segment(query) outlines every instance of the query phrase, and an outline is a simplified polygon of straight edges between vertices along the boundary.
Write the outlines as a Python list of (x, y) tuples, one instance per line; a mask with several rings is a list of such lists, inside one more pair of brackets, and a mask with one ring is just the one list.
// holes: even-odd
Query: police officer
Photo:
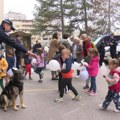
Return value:
[(114, 34), (111, 34), (110, 37), (110, 45), (109, 43), (110, 47), (110, 53), (112, 58), (116, 58), (116, 52), (117, 42), (115, 38), (114, 39)]
[(35, 57), (37, 56), (28, 50), (21, 44), (16, 41), (10, 37), (8, 33), (12, 30), (14, 31), (15, 29), (13, 26), (12, 20), (11, 22), (9, 19), (4, 19), (6, 20), (3, 20), (0, 26), (0, 44), (3, 42), (4, 43), (11, 46), (12, 47), (16, 49), (22, 51), (20, 52), (26, 53), (31, 56), (34, 57)]
[(105, 43), (103, 38), (102, 41), (99, 43), (97, 49), (98, 47), (98, 51), (100, 55), (100, 57), (99, 66), (101, 67), (104, 60), (105, 54)]

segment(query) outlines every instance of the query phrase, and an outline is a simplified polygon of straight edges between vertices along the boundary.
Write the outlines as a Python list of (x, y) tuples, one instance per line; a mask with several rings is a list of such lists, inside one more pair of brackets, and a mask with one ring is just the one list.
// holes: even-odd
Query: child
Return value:
[(37, 66), (36, 70), (34, 71), (38, 74), (39, 74), (40, 81), (39, 79), (38, 82), (42, 82), (43, 74), (41, 73), (44, 68), (45, 64), (44, 63), (44, 54), (43, 49), (38, 49), (37, 53), (37, 57), (35, 65)]
[(100, 109), (106, 110), (110, 103), (111, 103), (112, 99), (114, 103), (116, 108), (114, 111), (115, 112), (120, 112), (120, 94), (119, 96), (120, 88), (120, 73), (119, 60), (115, 59), (110, 59), (112, 60), (109, 60), (108, 66), (110, 70), (109, 75), (108, 77), (104, 75), (105, 76), (103, 76), (108, 84), (108, 91), (107, 96), (106, 96), (104, 101), (102, 105), (98, 105), (102, 108)]
[(4, 59), (0, 53), (0, 85), (3, 90), (4, 88), (3, 83), (3, 79), (6, 75), (6, 71), (8, 67), (8, 64), (5, 58)]
[(26, 77), (27, 73), (29, 73), (29, 80), (33, 80), (31, 76), (31, 62), (32, 58), (28, 55), (24, 55), (25, 70), (26, 71), (25, 74)]
[(75, 95), (76, 96), (72, 99), (77, 101), (78, 99), (79, 101), (79, 96), (77, 91), (76, 90), (72, 85), (72, 80), (73, 72), (71, 68), (72, 66), (72, 61), (73, 61), (71, 57), (70, 56), (71, 52), (69, 51), (71, 50), (65, 49), (62, 50), (62, 55), (63, 65), (61, 70), (58, 71), (62, 73), (62, 79), (60, 85), (61, 83), (60, 88), (60, 93), (59, 97), (55, 99), (55, 102), (62, 102), (63, 100), (64, 90), (66, 86), (66, 84), (71, 91), (72, 89), (72, 91)]
[(87, 64), (85, 65), (87, 68), (90, 78), (91, 82), (91, 86), (87, 92), (88, 92), (90, 96), (94, 96), (97, 95), (96, 90), (96, 77), (98, 73), (99, 64), (99, 60), (98, 51), (94, 48), (90, 48), (88, 51), (88, 53), (91, 58), (91, 59), (88, 65)]
[[(8, 68), (7, 70), (8, 72), (11, 68), (11, 71), (15, 64), (14, 52), (12, 50), (8, 50), (6, 54), (6, 59), (8, 64)], [(11, 76), (10, 77), (7, 73), (6, 75), (6, 85), (9, 81)]]

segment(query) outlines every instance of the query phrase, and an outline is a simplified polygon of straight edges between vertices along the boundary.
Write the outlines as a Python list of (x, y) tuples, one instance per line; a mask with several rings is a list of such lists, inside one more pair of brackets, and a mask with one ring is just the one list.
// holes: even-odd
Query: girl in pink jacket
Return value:
[(94, 48), (90, 48), (88, 51), (88, 53), (91, 58), (91, 59), (88, 65), (85, 65), (87, 68), (91, 81), (91, 86), (89, 90), (88, 91), (89, 95), (92, 96), (97, 95), (96, 90), (96, 77), (98, 73), (99, 65), (99, 60), (98, 51)]

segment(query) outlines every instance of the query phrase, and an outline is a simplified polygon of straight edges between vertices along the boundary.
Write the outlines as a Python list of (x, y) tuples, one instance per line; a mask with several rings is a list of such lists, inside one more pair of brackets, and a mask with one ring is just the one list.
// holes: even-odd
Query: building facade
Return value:
[(5, 14), (4, 18), (7, 19), (8, 18), (12, 20), (26, 20), (26, 15), (21, 13), (10, 11), (6, 14)]
[(31, 20), (27, 20), (25, 16), (24, 15), (24, 14), (12, 12), (8, 12), (5, 16), (5, 18), (7, 18), (11, 20), (12, 20), (13, 23), (15, 28), (16, 28), (17, 31), (20, 31), (31, 34), (31, 41), (32, 45), (36, 43), (36, 41), (42, 42), (40, 43), (44, 46), (49, 46), (49, 37), (48, 36), (44, 37), (40, 37), (43, 36), (42, 33), (39, 35), (32, 35), (33, 23), (35, 21)]

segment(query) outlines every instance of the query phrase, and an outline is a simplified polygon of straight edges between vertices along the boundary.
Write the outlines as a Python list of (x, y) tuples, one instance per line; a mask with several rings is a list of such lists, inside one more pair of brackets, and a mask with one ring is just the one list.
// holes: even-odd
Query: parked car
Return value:
[[(97, 48), (99, 44), (102, 40), (103, 38), (105, 43), (105, 48), (106, 52), (108, 52), (110, 48), (110, 46), (108, 46), (108, 43), (110, 43), (110, 34), (106, 35), (104, 35), (97, 38), (94, 42), (94, 43), (96, 46)], [(117, 48), (117, 55), (120, 51), (120, 35), (114, 35), (115, 39), (117, 42), (118, 43)]]
[[(110, 53), (110, 46), (108, 46), (108, 43), (110, 43), (110, 34), (106, 35), (104, 35), (97, 38), (94, 42), (94, 43), (96, 46), (97, 48), (100, 43), (100, 41), (101, 43), (104, 38), (105, 46), (105, 56), (104, 60), (107, 61), (109, 61), (107, 60), (111, 58)], [(120, 35), (114, 35), (115, 39), (117, 42), (118, 43), (116, 51), (117, 51), (117, 57), (120, 57)]]

